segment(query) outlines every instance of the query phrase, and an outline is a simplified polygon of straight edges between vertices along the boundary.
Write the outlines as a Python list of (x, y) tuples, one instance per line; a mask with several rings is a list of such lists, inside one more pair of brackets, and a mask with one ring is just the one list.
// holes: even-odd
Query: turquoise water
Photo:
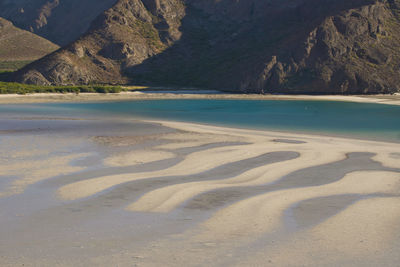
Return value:
[(228, 100), (183, 99), (179, 100), (154, 100), (132, 101), (97, 103), (59, 103), (11, 105), (0, 105), (0, 114), (29, 114), (34, 115), (71, 116), (88, 114), (102, 116), (121, 116), (133, 118), (163, 119), (168, 120), (204, 123), (215, 125), (255, 129), (262, 129), (282, 131), (312, 133), (373, 139), (400, 142), (400, 106), (375, 104), (328, 101), (288, 101), (266, 100)]

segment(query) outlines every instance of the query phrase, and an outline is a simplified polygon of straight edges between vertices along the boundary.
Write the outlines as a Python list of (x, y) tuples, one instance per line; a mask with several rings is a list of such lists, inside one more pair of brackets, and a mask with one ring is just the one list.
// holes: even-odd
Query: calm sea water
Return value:
[(261, 129), (334, 135), (400, 142), (400, 106), (375, 104), (328, 101), (306, 101), (248, 100), (185, 100), (154, 100), (132, 101), (97, 103), (52, 103), (40, 104), (0, 105), (0, 114), (21, 114), (55, 116), (78, 116), (93, 115), (110, 117), (111, 116), (119, 116), (135, 118), (159, 119), (203, 123), (215, 125), (255, 129)]

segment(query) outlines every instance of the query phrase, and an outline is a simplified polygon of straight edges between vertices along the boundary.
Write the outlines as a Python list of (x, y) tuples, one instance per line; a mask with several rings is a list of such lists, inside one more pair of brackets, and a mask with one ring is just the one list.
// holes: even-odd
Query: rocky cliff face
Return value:
[(125, 75), (124, 70), (141, 63), (147, 59), (161, 53), (181, 38), (180, 23), (185, 13), (183, 4), (178, 0), (163, 0), (159, 1), (147, 0), (121, 0), (112, 8), (106, 11), (94, 21), (88, 33), (77, 41), (67, 46), (62, 50), (48, 56), (17, 73), (16, 79), (23, 82), (41, 84), (77, 84), (98, 83), (117, 84), (130, 82), (130, 78)]
[(119, 0), (116, 4), (94, 20), (89, 31), (80, 39), (61, 50), (27, 67), (15, 75), (15, 79), (22, 82), (42, 84), (123, 83), (193, 86), (245, 92), (284, 93), (388, 93), (400, 90), (400, 0), (394, 0), (220, 0)]

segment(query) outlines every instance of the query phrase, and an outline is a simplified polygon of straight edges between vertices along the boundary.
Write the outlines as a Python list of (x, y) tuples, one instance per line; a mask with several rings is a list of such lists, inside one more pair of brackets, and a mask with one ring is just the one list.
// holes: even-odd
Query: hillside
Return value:
[(79, 38), (89, 28), (90, 24), (96, 17), (116, 3), (117, 0), (0, 0), (0, 16), (11, 21), (18, 27), (30, 31), (47, 39), (59, 45), (65, 45)]
[(59, 47), (47, 40), (27, 31), (14, 27), (12, 23), (0, 17), (0, 69), (13, 69), (18, 68), (19, 65), (36, 60), (58, 49)]
[(14, 80), (21, 82), (43, 84), (133, 83), (138, 84), (190, 86), (247, 92), (339, 94), (388, 93), (400, 91), (400, 0), (236, 0), (119, 0), (116, 4), (94, 20), (89, 31), (78, 40), (59, 51), (28, 66), (16, 74)]

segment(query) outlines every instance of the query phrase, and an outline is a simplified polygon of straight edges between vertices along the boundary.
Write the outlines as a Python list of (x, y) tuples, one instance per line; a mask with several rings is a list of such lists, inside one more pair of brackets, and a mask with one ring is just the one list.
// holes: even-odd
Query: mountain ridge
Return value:
[(400, 0), (357, 0), (353, 1), (335, 0), (239, 0), (234, 2), (226, 0), (118, 0), (115, 5), (96, 18), (85, 35), (62, 49), (24, 68), (13, 76), (15, 81), (39, 84), (87, 84), (91, 83), (163, 85), (168, 86), (190, 86), (244, 92), (265, 93), (284, 93), (347, 94), (393, 93), (400, 90), (400, 26)]
[(64, 46), (74, 41), (87, 31), (92, 21), (98, 16), (117, 2), (117, 0), (28, 0), (0, 0), (0, 16), (11, 21), (18, 27), (36, 34), (48, 40), (61, 46)]

